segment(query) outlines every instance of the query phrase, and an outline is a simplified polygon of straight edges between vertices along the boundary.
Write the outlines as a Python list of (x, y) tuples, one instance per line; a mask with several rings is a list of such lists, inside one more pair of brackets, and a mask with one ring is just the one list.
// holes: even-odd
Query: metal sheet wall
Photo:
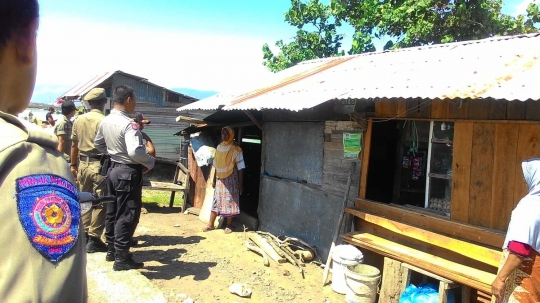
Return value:
[(264, 137), (263, 141), (265, 145), (265, 173), (272, 176), (299, 181), (306, 181), (313, 184), (322, 185), (323, 154), (324, 142), (324, 122), (271, 122), (264, 124)]
[(154, 103), (158, 107), (163, 107), (164, 97), (163, 88), (125, 76), (121, 74), (115, 74), (113, 81), (113, 88), (114, 88), (120, 85), (128, 85), (134, 89), (137, 97), (140, 101), (150, 102)]

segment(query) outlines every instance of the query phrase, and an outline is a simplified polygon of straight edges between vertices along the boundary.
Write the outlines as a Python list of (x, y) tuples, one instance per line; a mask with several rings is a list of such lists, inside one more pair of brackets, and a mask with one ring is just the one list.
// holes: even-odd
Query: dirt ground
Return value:
[[(135, 237), (139, 240), (140, 245), (132, 250), (136, 260), (145, 262), (145, 267), (139, 271), (160, 289), (168, 302), (184, 302), (188, 297), (197, 302), (345, 302), (345, 297), (332, 291), (330, 285), (321, 288), (322, 269), (314, 264), (308, 264), (305, 268), (305, 279), (303, 279), (297, 268), (288, 263), (279, 265), (270, 260), (270, 267), (263, 266), (261, 257), (252, 252), (246, 250), (244, 244), (245, 238), (242, 227), (235, 226), (235, 232), (227, 235), (221, 230), (202, 232), (204, 225), (195, 215), (185, 215), (179, 212), (179, 208), (155, 207), (147, 207), (148, 213), (142, 215)], [(230, 293), (228, 287), (234, 283), (247, 283), (253, 291), (250, 299), (242, 298)]]

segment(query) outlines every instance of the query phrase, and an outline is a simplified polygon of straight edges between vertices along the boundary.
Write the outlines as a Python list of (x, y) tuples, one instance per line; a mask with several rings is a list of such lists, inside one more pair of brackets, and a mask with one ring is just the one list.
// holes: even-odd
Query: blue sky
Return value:
[[(295, 29), (284, 22), (284, 14), (290, 6), (290, 0), (91, 0), (41, 0), (41, 17), (38, 38), (39, 61), (37, 82), (33, 102), (44, 102), (53, 100), (74, 85), (109, 70), (119, 70), (145, 77), (151, 81), (169, 88), (182, 87), (194, 89), (219, 91), (240, 90), (253, 86), (262, 78), (270, 77), (270, 73), (262, 66), (262, 46), (265, 42), (272, 46), (279, 39), (288, 40), (294, 36)], [(531, 0), (505, 0), (504, 12), (511, 14), (522, 13)], [(350, 26), (345, 26), (340, 30), (347, 35), (353, 34)], [(344, 49), (350, 48), (350, 37), (345, 39)]]

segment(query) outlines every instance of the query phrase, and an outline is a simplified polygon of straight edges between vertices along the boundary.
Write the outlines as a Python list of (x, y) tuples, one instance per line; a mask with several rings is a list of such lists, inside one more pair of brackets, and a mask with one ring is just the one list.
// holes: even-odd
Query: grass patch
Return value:
[[(168, 191), (143, 190), (142, 194), (142, 198), (143, 206), (147, 208), (158, 207), (169, 206), (171, 193), (172, 192)], [(183, 204), (183, 196), (182, 192), (177, 192), (174, 200), (173, 207), (181, 207)]]

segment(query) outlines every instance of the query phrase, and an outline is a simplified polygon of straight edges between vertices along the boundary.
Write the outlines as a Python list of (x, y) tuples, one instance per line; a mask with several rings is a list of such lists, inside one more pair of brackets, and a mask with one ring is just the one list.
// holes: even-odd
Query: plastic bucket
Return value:
[(373, 266), (361, 264), (347, 266), (345, 269), (345, 282), (347, 287), (346, 292), (346, 303), (373, 303), (375, 302), (381, 275), (380, 270)]
[(338, 293), (342, 294), (346, 294), (347, 287), (345, 283), (345, 271), (347, 266), (354, 266), (360, 264), (363, 260), (363, 258), (357, 259), (348, 259), (347, 254), (354, 254), (353, 258), (355, 257), (362, 256), (361, 252), (355, 248), (347, 247), (341, 245), (337, 246), (332, 255), (332, 282), (331, 286), (332, 290)]

